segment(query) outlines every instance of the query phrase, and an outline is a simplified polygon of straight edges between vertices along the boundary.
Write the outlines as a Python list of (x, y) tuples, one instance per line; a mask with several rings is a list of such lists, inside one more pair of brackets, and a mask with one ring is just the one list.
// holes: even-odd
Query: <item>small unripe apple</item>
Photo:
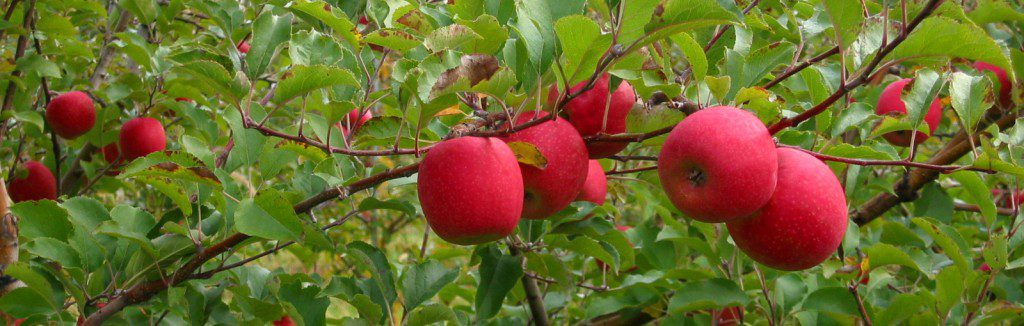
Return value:
[(242, 41), (237, 45), (237, 49), (240, 53), (245, 54), (249, 52), (251, 45), (246, 41)]
[(586, 201), (594, 203), (598, 205), (603, 205), (606, 199), (607, 191), (607, 177), (603, 169), (598, 160), (589, 160), (587, 177), (582, 190), (576, 199), (578, 201)]
[(86, 93), (79, 91), (72, 91), (60, 95), (52, 99), (47, 106), (45, 114), (46, 120), (51, 128), (56, 134), (65, 139), (74, 139), (88, 132), (94, 126), (96, 117), (95, 107), (93, 101)]
[[(876, 114), (881, 116), (885, 115), (898, 116), (902, 116), (907, 114), (906, 106), (901, 97), (902, 92), (907, 84), (914, 80), (910, 78), (906, 78), (894, 82), (888, 85), (880, 95), (876, 109)], [(923, 142), (936, 130), (941, 120), (942, 111), (942, 105), (940, 100), (936, 96), (925, 115), (924, 120), (930, 131), (928, 134), (917, 131), (914, 140), (915, 145)], [(910, 147), (912, 135), (910, 130), (902, 130), (884, 134), (882, 137), (895, 146)]]
[[(516, 142), (524, 142), (534, 145), (547, 162), (543, 169), (531, 165), (520, 163), (525, 193), (522, 218), (531, 219), (543, 219), (567, 207), (579, 194), (587, 177), (587, 150), (584, 141), (574, 127), (563, 119), (555, 117), (555, 120), (547, 121), (516, 132), (502, 139), (507, 143)], [(530, 111), (519, 115), (515, 120), (517, 126), (535, 119), (540, 119), (549, 115), (542, 111)]]
[(847, 204), (843, 188), (829, 167), (817, 158), (799, 150), (788, 148), (778, 148), (778, 181), (774, 194), (764, 207), (751, 217), (727, 222), (728, 229), (737, 246), (753, 260), (772, 268), (791, 271), (808, 269), (828, 259), (837, 249), (841, 243), (847, 227)]
[(294, 321), (290, 318), (290, 316), (285, 315), (280, 319), (276, 321), (272, 322), (274, 326), (295, 326), (295, 325)]
[(343, 120), (337, 123), (338, 128), (346, 135), (351, 135), (350, 131), (354, 132), (358, 131), (359, 127), (366, 122), (370, 120), (373, 116), (370, 110), (365, 111), (361, 117), (359, 114), (360, 109), (357, 108), (349, 112)]
[(56, 178), (48, 167), (41, 163), (36, 161), (26, 161), (23, 166), (27, 173), (23, 178), (16, 178), (12, 179), (8, 188), (9, 195), (13, 202), (32, 201), (47, 199), (56, 200), (57, 196)]
[(981, 61), (973, 63), (973, 67), (980, 72), (990, 72), (994, 74), (999, 84), (999, 104), (1006, 108), (1010, 108), (1012, 105), (1012, 91), (1013, 85), (1006, 71), (1000, 67)]
[(147, 117), (139, 117), (128, 121), (122, 125), (119, 136), (119, 140), (121, 155), (124, 160), (129, 161), (159, 151), (163, 151), (166, 147), (167, 140), (163, 126), (158, 120)]
[(524, 189), (522, 175), (515, 155), (505, 143), (498, 138), (461, 137), (439, 142), (425, 156), (420, 165), (417, 188), (422, 210), (431, 229), (444, 240), (458, 245), (471, 245), (484, 243), (504, 238), (513, 232), (522, 213)]
[(753, 114), (735, 107), (719, 106), (703, 109), (692, 114), (676, 125), (665, 141), (658, 159), (658, 173), (664, 190), (674, 205), (688, 217), (704, 222), (724, 222), (750, 216), (763, 207), (775, 190), (778, 166), (775, 143), (764, 124)]
[[(611, 95), (609, 103), (610, 76), (606, 74), (599, 78), (591, 89), (582, 93), (568, 102), (564, 108), (568, 114), (569, 120), (583, 137), (596, 135), (600, 133), (609, 134), (617, 134), (626, 132), (626, 119), (629, 112), (636, 101), (636, 97), (633, 88), (624, 79)], [(609, 157), (621, 151), (627, 146), (629, 142), (592, 142), (587, 145), (590, 158), (596, 159)], [(550, 104), (556, 104), (560, 96), (556, 86), (552, 86), (548, 99)], [(570, 89), (567, 93), (571, 94), (583, 88), (586, 82), (581, 82)], [(607, 110), (607, 120), (605, 114)]]

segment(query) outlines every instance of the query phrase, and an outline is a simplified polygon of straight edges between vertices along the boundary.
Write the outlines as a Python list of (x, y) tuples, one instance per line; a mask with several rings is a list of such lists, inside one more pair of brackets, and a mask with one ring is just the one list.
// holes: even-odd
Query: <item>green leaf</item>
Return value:
[(855, 316), (859, 316), (859, 312), (857, 304), (853, 295), (846, 288), (838, 287), (827, 287), (816, 290), (805, 298), (803, 308), (811, 310)]
[(912, 125), (916, 127), (922, 122), (931, 105), (936, 98), (943, 87), (944, 82), (939, 73), (929, 69), (916, 71), (916, 76), (912, 83), (912, 89), (908, 92), (905, 88), (901, 97), (902, 101), (906, 104), (907, 116)]
[(460, 268), (449, 268), (440, 263), (435, 260), (429, 260), (425, 262), (411, 266), (403, 273), (401, 281), (405, 306), (407, 310), (411, 310), (435, 296), (443, 287), (456, 279), (460, 272)]
[(55, 239), (59, 241), (67, 241), (73, 232), (73, 228), (68, 217), (68, 213), (55, 202), (48, 200), (42, 200), (40, 201), (26, 201), (15, 204), (10, 207), (11, 212), (19, 218), (18, 225), (18, 232), (20, 236), (30, 239), (41, 237), (46, 237)]
[(590, 74), (585, 72), (592, 72), (597, 65), (600, 54), (594, 52), (606, 50), (608, 41), (601, 37), (600, 27), (588, 17), (580, 15), (566, 16), (556, 22), (554, 28), (562, 49), (562, 67), (569, 79), (567, 83), (573, 85), (581, 79), (588, 78)]
[(157, 177), (140, 177), (135, 179), (137, 180), (151, 186), (152, 187), (168, 197), (181, 210), (183, 215), (188, 216), (192, 215), (192, 204), (185, 190), (179, 185), (169, 179)]
[(446, 322), (450, 325), (459, 325), (460, 323), (454, 311), (450, 308), (442, 304), (430, 304), (412, 311), (409, 315), (407, 326), (418, 326), (433, 325), (442, 322)]
[(365, 294), (360, 293), (355, 295), (349, 303), (354, 306), (359, 314), (359, 316), (372, 324), (377, 324), (382, 320), (383, 314), (383, 308), (379, 305), (375, 303)]
[(276, 190), (271, 188), (262, 192), (254, 199), (246, 199), (241, 202), (235, 213), (235, 227), (239, 232), (249, 235), (273, 240), (286, 241), (298, 240), (302, 231), (301, 222), (292, 210), (290, 202), (286, 199)]
[(199, 89), (203, 90), (205, 95), (212, 97), (224, 96), (231, 100), (231, 103), (238, 105), (243, 97), (248, 92), (248, 86), (240, 83), (221, 65), (215, 62), (206, 60), (194, 60), (186, 63), (176, 68), (177, 71), (186, 76), (190, 77), (192, 84), (205, 86)]
[(345, 85), (359, 87), (360, 85), (351, 72), (345, 69), (321, 65), (314, 66), (295, 66), (290, 69), (292, 75), (280, 82), (275, 92), (274, 99), (278, 105), (282, 105), (298, 97), (304, 96), (309, 93), (316, 90), (336, 85)]
[(823, 3), (825, 7), (833, 26), (833, 29), (839, 44), (844, 48), (849, 47), (856, 39), (861, 30), (864, 19), (863, 9), (860, 2), (847, 0), (825, 0)]
[(822, 151), (823, 154), (840, 157), (858, 159), (881, 160), (898, 160), (898, 158), (889, 153), (881, 151), (871, 147), (865, 146), (854, 146), (846, 143), (842, 143), (837, 145), (829, 147)]
[(639, 45), (644, 45), (684, 31), (706, 27), (734, 23), (740, 20), (736, 14), (722, 7), (718, 1), (712, 0), (667, 0), (660, 6), (660, 10), (655, 10), (654, 15), (645, 27), (648, 34)]
[(459, 24), (453, 24), (438, 29), (434, 31), (425, 38), (424, 43), (425, 47), (432, 52), (440, 52), (445, 50), (454, 49), (462, 45), (471, 41), (484, 39), (470, 28)]
[(51, 284), (41, 275), (28, 267), (27, 263), (15, 263), (6, 267), (5, 275), (12, 277), (23, 282), (27, 286), (18, 288), (1, 296), (0, 297), (0, 311), (7, 313), (18, 315), (45, 314), (51, 313), (60, 309), (57, 302), (53, 301), (56, 297), (53, 292)]
[(967, 129), (968, 133), (973, 133), (977, 124), (981, 119), (985, 112), (994, 104), (994, 100), (992, 92), (992, 83), (984, 76), (972, 76), (962, 72), (956, 72), (952, 74), (949, 90), (952, 106), (960, 120), (961, 124)]
[(898, 46), (886, 58), (890, 60), (914, 60), (938, 57), (951, 58), (961, 58), (970, 60), (987, 62), (1007, 70), (1012, 70), (1009, 61), (1003, 54), (998, 44), (982, 29), (976, 25), (969, 23), (962, 23), (948, 17), (928, 17)]
[(44, 258), (58, 263), (65, 267), (82, 267), (80, 258), (76, 250), (66, 243), (52, 238), (41, 237), (33, 239), (29, 242), (22, 245), (29, 252), (36, 256)]
[(246, 67), (246, 74), (250, 80), (255, 80), (266, 71), (274, 57), (277, 53), (280, 46), (289, 40), (291, 36), (292, 26), (292, 15), (277, 15), (267, 12), (258, 17), (253, 24), (252, 38), (249, 42), (251, 46), (249, 52), (245, 55)]
[(933, 222), (934, 220), (923, 218), (914, 218), (910, 220), (923, 230), (943, 249), (943, 253), (947, 256), (962, 270), (971, 270), (971, 265), (962, 252), (960, 248), (951, 236), (955, 231), (943, 225)]
[(991, 238), (991, 242), (983, 251), (983, 256), (990, 269), (998, 271), (1003, 269), (1007, 265), (1008, 257), (1007, 239), (1003, 236), (997, 235)]
[(891, 245), (884, 243), (877, 243), (865, 249), (865, 254), (866, 253), (870, 262), (870, 270), (872, 270), (886, 266), (893, 265), (908, 267), (920, 272), (923, 272), (918, 264), (903, 250)]
[(149, 24), (155, 21), (158, 15), (158, 6), (156, 0), (120, 0), (118, 5), (132, 13), (137, 19), (138, 17), (140, 23), (145, 24)]
[(402, 53), (423, 44), (423, 42), (412, 35), (401, 30), (386, 28), (373, 31), (364, 37), (363, 42), (377, 45), (391, 49), (396, 51)]
[(361, 241), (357, 241), (348, 244), (349, 253), (353, 254), (360, 258), (362, 262), (371, 268), (373, 278), (375, 285), (379, 287), (377, 290), (383, 295), (385, 300), (389, 303), (393, 302), (397, 296), (394, 277), (391, 266), (387, 259), (387, 256), (379, 249)]
[(936, 277), (936, 287), (935, 291), (936, 297), (936, 308), (940, 315), (946, 315), (952, 307), (960, 302), (960, 297), (964, 292), (964, 277), (956, 266), (947, 266), (940, 271)]
[(719, 309), (731, 306), (744, 306), (750, 300), (734, 281), (720, 278), (714, 278), (704, 280), (687, 282), (673, 295), (668, 307), (670, 314), (682, 313), (699, 310), (712, 309)]
[(495, 246), (489, 246), (485, 249), (478, 250), (481, 258), (481, 262), (479, 267), (480, 281), (475, 297), (476, 319), (480, 321), (487, 320), (499, 312), (506, 296), (524, 274), (521, 264), (521, 258), (502, 254)]
[(357, 49), (360, 47), (359, 38), (357, 35), (356, 27), (343, 12), (335, 13), (335, 10), (328, 11), (324, 10), (325, 2), (319, 1), (300, 0), (292, 3), (289, 9), (300, 17), (307, 20), (311, 17), (327, 26), (332, 31), (322, 31), (326, 33), (333, 31), (334, 35), (339, 35), (351, 45)]
[(991, 192), (988, 187), (977, 172), (967, 171), (959, 171), (949, 174), (948, 176), (958, 181), (966, 191), (968, 196), (973, 203), (979, 206), (982, 214), (986, 219), (990, 225), (996, 219), (996, 208), (991, 196)]
[(1010, 6), (1010, 2), (995, 0), (979, 0), (976, 4), (974, 9), (967, 14), (974, 23), (980, 26), (984, 26), (990, 23), (1004, 21), (1011, 21), (1024, 22), (1024, 13)]
[(398, 199), (379, 200), (375, 197), (368, 197), (360, 202), (358, 207), (359, 211), (369, 211), (379, 209), (391, 210), (403, 213), (409, 216), (415, 215), (416, 209), (409, 201)]
[(471, 40), (461, 45), (465, 53), (472, 53), (493, 54), (501, 49), (508, 38), (508, 32), (506, 28), (500, 24), (494, 16), (488, 15), (483, 15), (478, 17), (473, 21), (461, 19), (457, 19), (456, 23), (466, 26), (472, 29), (480, 38)]
[(688, 61), (695, 80), (704, 80), (709, 66), (708, 60), (702, 46), (695, 41), (693, 37), (686, 33), (678, 33), (670, 36), (670, 40), (678, 46), (685, 56)]

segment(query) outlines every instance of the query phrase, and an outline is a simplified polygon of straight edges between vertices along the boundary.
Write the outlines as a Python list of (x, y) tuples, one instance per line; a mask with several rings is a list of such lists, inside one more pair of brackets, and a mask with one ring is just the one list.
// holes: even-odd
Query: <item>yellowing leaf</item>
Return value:
[(524, 164), (532, 166), (541, 169), (545, 169), (547, 165), (547, 160), (539, 150), (532, 144), (525, 142), (509, 142), (507, 144), (512, 150), (516, 157), (518, 162)]

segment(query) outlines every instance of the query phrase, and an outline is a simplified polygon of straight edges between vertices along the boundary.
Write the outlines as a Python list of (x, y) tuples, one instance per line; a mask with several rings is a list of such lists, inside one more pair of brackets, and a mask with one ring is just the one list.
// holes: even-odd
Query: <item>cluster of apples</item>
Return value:
[[(158, 120), (147, 117), (138, 117), (125, 122), (121, 127), (118, 141), (103, 147), (101, 151), (106, 161), (115, 166), (119, 166), (125, 161), (132, 160), (165, 149), (167, 140), (163, 126)], [(72, 91), (57, 96), (47, 105), (45, 116), (48, 125), (54, 133), (64, 139), (71, 140), (86, 134), (94, 127), (96, 118), (95, 104), (89, 95), (80, 91)], [(45, 165), (37, 161), (26, 161), (21, 168), (27, 173), (12, 179), (9, 188), (10, 197), (16, 202), (48, 199), (53, 200), (57, 199), (57, 180), (51, 170)]]
[(811, 155), (796, 149), (777, 147), (765, 125), (753, 114), (735, 107), (719, 106), (704, 109), (692, 114), (676, 125), (667, 138), (658, 159), (658, 172), (663, 188), (673, 204), (689, 218), (708, 223), (725, 223), (736, 245), (752, 259), (767, 266), (782, 270), (801, 270), (816, 266), (831, 256), (841, 243), (847, 227), (847, 206), (844, 191), (837, 178), (825, 163)]
[[(430, 226), (443, 240), (460, 245), (473, 245), (501, 239), (511, 234), (521, 218), (544, 219), (565, 208), (574, 200), (584, 200), (603, 205), (607, 189), (607, 181), (600, 164), (595, 160), (613, 155), (625, 148), (627, 144), (610, 142), (586, 144), (582, 137), (605, 133), (623, 133), (626, 127), (626, 116), (636, 100), (631, 86), (625, 80), (609, 95), (609, 75), (603, 75), (589, 91), (585, 91), (564, 105), (569, 119), (556, 117), (503, 137), (460, 137), (439, 142), (426, 154), (419, 169), (418, 194), (423, 211)], [(519, 162), (509, 145), (526, 142), (536, 148), (546, 161), (543, 167)], [(518, 126), (549, 115), (545, 111), (529, 111), (521, 114), (510, 123)], [(559, 96), (556, 89), (552, 88), (550, 102), (554, 102)], [(573, 93), (585, 86), (582, 82), (568, 91)]]
[[(884, 134), (883, 138), (892, 145), (902, 147), (908, 147), (912, 144), (917, 145), (928, 139), (939, 126), (942, 115), (942, 102), (937, 96), (930, 105), (924, 117), (924, 121), (927, 125), (929, 130), (927, 134), (917, 130), (914, 136), (910, 130), (896, 131)], [(907, 85), (913, 82), (913, 78), (905, 78), (893, 82), (886, 86), (879, 98), (875, 111), (878, 116), (902, 116), (907, 114), (907, 108), (901, 97)], [(999, 85), (997, 104), (1008, 109), (1012, 104), (1012, 83), (1005, 70), (989, 63), (978, 61), (971, 66), (977, 71), (992, 73)]]

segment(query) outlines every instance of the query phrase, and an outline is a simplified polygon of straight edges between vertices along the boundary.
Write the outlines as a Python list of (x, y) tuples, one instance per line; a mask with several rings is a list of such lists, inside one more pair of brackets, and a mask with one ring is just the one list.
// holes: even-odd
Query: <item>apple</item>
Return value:
[(819, 264), (831, 256), (842, 242), (848, 224), (847, 207), (844, 191), (835, 175), (827, 165), (810, 154), (792, 148), (778, 148), (778, 182), (774, 193), (766, 205), (756, 215), (725, 223), (736, 245), (753, 260), (772, 268), (791, 271), (808, 269)]
[(127, 161), (133, 160), (151, 153), (164, 150), (167, 142), (166, 135), (163, 126), (158, 120), (147, 117), (138, 117), (124, 123), (121, 128), (119, 136), (120, 149), (122, 158)]
[(513, 232), (522, 213), (524, 189), (522, 175), (514, 153), (504, 142), (496, 138), (470, 137), (460, 137), (439, 142), (425, 156), (419, 168), (417, 190), (422, 209), (428, 223), (437, 235), (449, 242), (461, 245), (475, 245), (501, 239)]
[(973, 68), (981, 72), (987, 71), (993, 73), (997, 79), (999, 84), (999, 104), (1006, 108), (1010, 108), (1012, 105), (1012, 83), (1006, 71), (1001, 68), (986, 62), (978, 61), (973, 64)]
[(174, 99), (176, 100), (175, 101), (181, 102), (185, 102), (190, 103), (195, 102), (191, 99), (186, 97), (178, 97)]
[(722, 310), (718, 313), (718, 317), (715, 324), (722, 326), (731, 326), (742, 325), (743, 313), (742, 307), (736, 306), (731, 307), (727, 307)]
[(278, 320), (271, 323), (275, 326), (294, 326), (296, 325), (293, 320), (289, 316), (285, 315), (286, 316), (283, 316)]
[(245, 54), (249, 52), (251, 46), (248, 42), (244, 40), (237, 44), (237, 49), (240, 53)]
[[(535, 125), (502, 138), (506, 143), (521, 142), (533, 144), (548, 163), (543, 169), (527, 164), (519, 163), (525, 192), (523, 203), (522, 218), (531, 219), (543, 219), (567, 207), (580, 193), (588, 174), (588, 152), (583, 139), (572, 125), (563, 119), (557, 118)], [(520, 114), (515, 121), (517, 126), (533, 120), (546, 117), (548, 113), (541, 111), (531, 111)]]
[[(609, 104), (609, 91), (610, 77), (607, 73), (597, 80), (593, 88), (570, 100), (564, 107), (572, 124), (579, 132), (584, 137), (596, 135), (600, 133), (609, 134), (618, 134), (626, 131), (626, 119), (629, 112), (636, 101), (634, 90), (624, 79), (611, 95)], [(630, 143), (626, 142), (592, 142), (587, 145), (590, 158), (596, 159), (609, 157), (623, 150)], [(556, 86), (552, 86), (548, 99), (550, 104), (556, 104), (559, 94)], [(586, 82), (581, 82), (570, 89), (569, 94), (578, 91), (584, 86)], [(605, 115), (607, 107), (607, 123), (605, 123)]]
[[(876, 114), (879, 115), (901, 116), (907, 114), (906, 106), (901, 97), (902, 92), (907, 84), (913, 81), (910, 77), (893, 82), (884, 89), (879, 98), (876, 108)], [(937, 128), (940, 122), (942, 113), (942, 105), (938, 97), (936, 97), (925, 115), (924, 120), (927, 124), (929, 129), (929, 135), (918, 131), (913, 144), (919, 144), (926, 140)], [(884, 134), (883, 137), (891, 144), (895, 146), (906, 147), (910, 146), (912, 134), (910, 130), (902, 130)]]
[(1004, 208), (1013, 208), (1015, 207), (1020, 208), (1024, 200), (1024, 190), (1017, 190), (1016, 192), (1007, 190), (997, 189), (992, 189), (991, 192), (992, 195), (996, 201), (997, 206)]
[(607, 193), (607, 177), (603, 169), (598, 160), (589, 160), (588, 173), (582, 190), (575, 200), (580, 201), (586, 201), (594, 203), (598, 205), (603, 205), (605, 201)]
[(658, 159), (658, 171), (662, 186), (672, 203), (687, 216), (699, 221), (717, 223), (750, 216), (767, 203), (776, 186), (778, 164), (775, 143), (764, 124), (753, 114), (738, 108), (718, 105), (695, 112), (676, 125), (667, 138)]
[(107, 145), (102, 148), (101, 151), (104, 159), (108, 164), (119, 165), (123, 163), (124, 159), (120, 154), (118, 144), (115, 142)]
[(46, 199), (57, 200), (57, 190), (56, 179), (50, 169), (41, 163), (36, 161), (27, 161), (22, 166), (28, 173), (22, 178), (16, 177), (12, 179), (8, 188), (9, 195), (13, 202), (33, 201)]
[(353, 131), (353, 133), (358, 130), (361, 125), (370, 120), (373, 116), (370, 110), (366, 110), (360, 118), (359, 111), (361, 110), (357, 108), (349, 112), (343, 120), (337, 123), (337, 127), (346, 135), (351, 135), (350, 131)]
[(987, 263), (983, 263), (976, 269), (979, 271), (984, 272), (986, 273), (991, 272), (991, 267)]
[(50, 127), (56, 134), (65, 139), (74, 139), (88, 132), (94, 126), (96, 118), (95, 106), (91, 98), (86, 93), (79, 91), (72, 91), (60, 95), (52, 99), (47, 106), (45, 114), (46, 120)]

